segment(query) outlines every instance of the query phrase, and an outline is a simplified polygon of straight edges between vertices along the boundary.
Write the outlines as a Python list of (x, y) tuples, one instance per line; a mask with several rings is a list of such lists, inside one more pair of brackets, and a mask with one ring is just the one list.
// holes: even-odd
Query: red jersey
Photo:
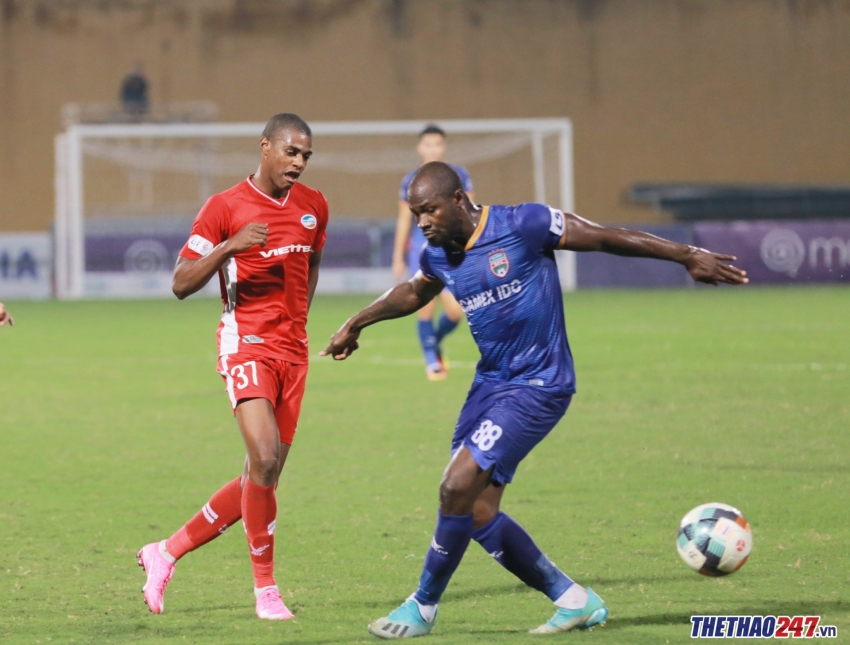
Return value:
[(274, 199), (255, 186), (250, 177), (238, 185), (209, 199), (194, 221), (190, 238), (179, 254), (193, 260), (206, 256), (218, 245), (234, 235), (249, 222), (268, 224), (268, 239), (265, 247), (255, 246), (230, 258), (219, 271), (223, 312), (217, 335), (219, 356), (241, 353), (279, 359), (298, 364), (308, 363), (308, 345), (306, 329), (309, 261), (312, 253), (321, 250), (325, 243), (328, 218), (328, 203), (320, 192), (298, 183), (293, 185), (283, 200)]

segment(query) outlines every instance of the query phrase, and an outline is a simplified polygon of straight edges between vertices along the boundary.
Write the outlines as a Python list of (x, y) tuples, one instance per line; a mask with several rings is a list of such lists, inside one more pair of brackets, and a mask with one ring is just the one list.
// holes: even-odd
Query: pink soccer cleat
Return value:
[(164, 606), (164, 594), (166, 587), (174, 572), (174, 564), (168, 561), (160, 552), (160, 542), (145, 545), (138, 553), (139, 564), (144, 570), (148, 580), (142, 589), (145, 601), (151, 612), (158, 614), (163, 612)]
[(256, 612), (259, 618), (271, 620), (287, 620), (294, 617), (292, 613), (285, 605), (280, 594), (277, 586), (272, 586), (259, 589), (255, 589), (255, 595), (257, 599), (256, 606)]

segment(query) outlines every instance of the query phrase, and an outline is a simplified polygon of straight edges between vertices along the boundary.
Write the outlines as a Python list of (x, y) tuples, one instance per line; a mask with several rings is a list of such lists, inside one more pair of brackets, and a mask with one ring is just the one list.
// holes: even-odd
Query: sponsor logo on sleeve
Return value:
[(188, 244), (188, 248), (202, 256), (206, 256), (213, 251), (215, 245), (210, 241), (199, 235), (195, 234), (189, 238)]
[(490, 254), (489, 258), (490, 270), (497, 278), (503, 278), (509, 273), (510, 263), (507, 254), (503, 251), (497, 251)]
[(304, 214), (301, 218), (301, 223), (305, 228), (310, 229), (314, 229), (317, 225), (317, 219), (314, 215), (310, 214)]

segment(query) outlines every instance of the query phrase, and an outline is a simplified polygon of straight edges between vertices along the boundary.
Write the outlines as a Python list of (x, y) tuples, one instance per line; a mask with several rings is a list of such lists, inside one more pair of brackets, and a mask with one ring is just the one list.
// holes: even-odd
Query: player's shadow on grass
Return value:
[(590, 577), (581, 579), (581, 583), (592, 588), (596, 591), (602, 594), (606, 587), (670, 582), (680, 582), (684, 577), (679, 574), (661, 576), (650, 576), (638, 575), (629, 577), (617, 578), (594, 578)]
[[(444, 597), (443, 602), (471, 599), (478, 599), (519, 593), (524, 594), (538, 594), (540, 593), (523, 584), (509, 584), (480, 588), (473, 588), (446, 592)], [(365, 599), (347, 602), (346, 606), (361, 606), (373, 609), (385, 609), (389, 606), (393, 607), (398, 605), (402, 600), (401, 596), (381, 600)]]
[(652, 614), (627, 618), (616, 618), (616, 606), (611, 609), (609, 620), (605, 625), (605, 629), (619, 629), (627, 627), (649, 625), (674, 625), (691, 624), (691, 615), (773, 615), (777, 616), (782, 615), (790, 616), (801, 615), (821, 615), (826, 611), (847, 611), (850, 607), (850, 602), (838, 601), (829, 601), (817, 602), (807, 601), (795, 603), (784, 601), (780, 602), (766, 602), (755, 605), (750, 604), (732, 609), (720, 608), (720, 605), (695, 605), (691, 611), (687, 612)]

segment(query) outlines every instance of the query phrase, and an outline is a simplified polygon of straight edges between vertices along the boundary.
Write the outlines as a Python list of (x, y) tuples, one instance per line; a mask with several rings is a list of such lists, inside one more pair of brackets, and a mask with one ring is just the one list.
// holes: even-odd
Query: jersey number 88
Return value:
[(471, 438), (472, 443), (476, 444), (480, 450), (485, 451), (490, 450), (498, 439), (502, 436), (503, 432), (502, 428), (489, 420), (484, 420)]

